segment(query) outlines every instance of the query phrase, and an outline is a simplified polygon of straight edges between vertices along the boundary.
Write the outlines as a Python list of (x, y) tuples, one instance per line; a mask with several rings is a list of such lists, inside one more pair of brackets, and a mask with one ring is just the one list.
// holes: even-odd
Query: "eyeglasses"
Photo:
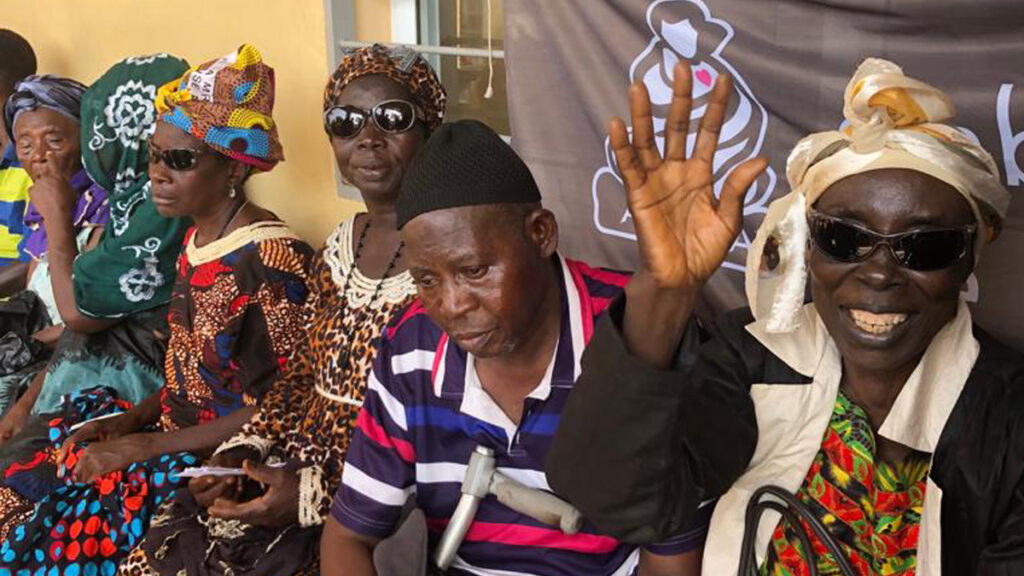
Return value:
[(817, 247), (833, 260), (846, 263), (862, 262), (868, 258), (882, 245), (886, 246), (896, 261), (905, 268), (917, 271), (934, 271), (950, 267), (962, 258), (968, 251), (977, 228), (975, 224), (950, 228), (926, 228), (893, 234), (880, 234), (870, 230), (857, 223), (837, 217), (825, 215), (813, 210), (809, 214), (810, 235)]
[(195, 168), (200, 157), (205, 155), (214, 154), (212, 150), (200, 150), (189, 148), (159, 149), (150, 142), (148, 144), (149, 164), (156, 164), (162, 162), (170, 169), (176, 171), (187, 171)]
[(351, 138), (359, 134), (365, 125), (370, 117), (378, 129), (385, 133), (392, 134), (398, 134), (410, 130), (414, 125), (417, 119), (417, 111), (415, 106), (410, 102), (402, 100), (389, 100), (378, 103), (369, 112), (353, 106), (335, 106), (328, 109), (324, 114), (324, 127), (328, 134), (344, 139)]

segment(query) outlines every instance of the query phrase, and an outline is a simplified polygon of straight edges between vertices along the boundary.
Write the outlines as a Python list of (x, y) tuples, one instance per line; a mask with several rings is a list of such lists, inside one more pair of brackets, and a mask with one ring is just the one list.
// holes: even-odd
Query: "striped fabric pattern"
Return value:
[[(626, 275), (593, 268), (560, 258), (560, 277), (563, 289), (561, 334), (548, 375), (525, 400), (523, 418), (516, 428), (479, 386), (471, 357), (453, 343), (416, 303), (385, 333), (368, 383), (366, 398), (346, 460), (342, 481), (332, 507), (332, 516), (345, 527), (372, 538), (386, 538), (397, 528), (404, 503), (412, 497), (427, 517), (431, 548), (436, 544), (460, 498), (460, 489), (470, 455), (478, 444), (494, 449), (497, 469), (527, 486), (551, 491), (542, 467), (560, 416), (580, 370), (580, 356), (592, 333), (595, 320), (629, 281)], [(625, 576), (634, 573), (639, 551), (585, 526), (580, 534), (570, 536), (516, 512), (489, 497), (483, 501), (449, 574)], [(703, 544), (710, 508), (691, 530), (669, 542), (650, 547), (652, 553), (663, 555), (681, 554)]]

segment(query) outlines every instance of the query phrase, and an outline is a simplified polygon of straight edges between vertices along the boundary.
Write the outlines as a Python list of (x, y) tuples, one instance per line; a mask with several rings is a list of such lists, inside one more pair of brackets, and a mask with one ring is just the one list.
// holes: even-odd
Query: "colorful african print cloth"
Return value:
[(156, 103), (160, 119), (200, 139), (222, 154), (264, 171), (270, 170), (284, 158), (275, 123), (272, 117), (275, 85), (274, 70), (263, 62), (260, 52), (253, 46), (244, 44), (236, 51), (224, 57), (190, 68), (179, 80), (168, 83), (159, 89)]
[[(109, 218), (108, 196), (105, 190), (93, 184), (84, 168), (71, 177), (70, 184), (76, 195), (76, 202), (72, 217), (72, 224), (76, 236), (83, 228), (104, 226)], [(34, 204), (30, 202), (24, 218), (26, 230), (20, 248), (26, 254), (36, 260), (44, 260), (48, 251), (48, 239), (42, 216), (38, 211)]]
[[(314, 261), (305, 313), (310, 320), (306, 336), (289, 356), (288, 367), (262, 401), (257, 415), (218, 451), (240, 446), (252, 448), (265, 457), (300, 463), (309, 470), (313, 489), (300, 496), (300, 516), (314, 516), (280, 530), (230, 523), (209, 517), (190, 495), (184, 493), (159, 511), (144, 542), (124, 563), (121, 574), (132, 576), (155, 573), (165, 576), (174, 576), (187, 567), (191, 576), (216, 576), (229, 567), (248, 576), (273, 576), (318, 567), (320, 524), (329, 512), (330, 498), (340, 483), (343, 459), (355, 426), (377, 343), (393, 314), (402, 310), (416, 298), (416, 288), (408, 271), (383, 280), (365, 277), (354, 265), (354, 217), (338, 226)], [(198, 548), (206, 551), (201, 559), (189, 553)]]
[[(306, 318), (302, 308), (308, 295), (307, 276), (313, 250), (281, 221), (264, 221), (240, 228), (223, 238), (201, 247), (195, 245), (194, 228), (186, 234), (186, 247), (179, 259), (179, 270), (169, 316), (171, 343), (166, 360), (166, 384), (163, 390), (164, 427), (170, 429), (203, 423), (245, 406), (255, 405), (287, 364), (287, 356), (305, 337)], [(198, 410), (178, 410), (183, 407), (194, 407)]]
[[(302, 312), (307, 293), (306, 274), (313, 251), (281, 222), (271, 221), (243, 227), (203, 247), (196, 247), (188, 233), (186, 249), (179, 261), (179, 274), (169, 312), (170, 340), (166, 362), (166, 383), (160, 394), (162, 409), (157, 431), (171, 431), (207, 422), (241, 407), (258, 403), (271, 381), (287, 366), (286, 356), (304, 337), (305, 317)], [(119, 562), (141, 539), (156, 508), (169, 496), (176, 481), (173, 471), (196, 462), (191, 455), (164, 455), (104, 476), (90, 484), (66, 484), (58, 477), (61, 470), (54, 465), (54, 451), (73, 422), (124, 409), (130, 405), (108, 388), (69, 395), (63, 405), (65, 414), (77, 402), (86, 404), (72, 413), (77, 416), (51, 419), (46, 441), (34, 454), (3, 468), (4, 483), (21, 497), (0, 510), (0, 518), (19, 518), (15, 511), (35, 501), (33, 514), (24, 524), (0, 527), (0, 534), (8, 534), (4, 568), (17, 575), (19, 569), (33, 575), (40, 568), (58, 573), (113, 574)], [(59, 522), (63, 519), (84, 521), (80, 529)], [(83, 561), (95, 565), (87, 570)]]
[(174, 266), (190, 221), (184, 218), (163, 218), (149, 198), (148, 155), (148, 140), (155, 131), (157, 116), (155, 101), (158, 88), (181, 75), (188, 67), (185, 61), (166, 53), (128, 58), (115, 65), (89, 87), (82, 99), (82, 160), (89, 177), (109, 194), (109, 219), (99, 245), (75, 259), (73, 275), (76, 305), (82, 313), (96, 317), (121, 317), (166, 304), (170, 298), (175, 272)]
[(4, 483), (28, 500), (37, 502), (26, 520), (21, 525), (4, 527), (7, 538), (0, 547), (0, 576), (28, 574), (49, 574), (111, 576), (115, 574), (119, 560), (141, 540), (153, 510), (183, 484), (176, 473), (198, 462), (194, 456), (184, 453), (162, 455), (143, 462), (132, 463), (127, 469), (110, 473), (89, 484), (75, 483), (64, 466), (73, 466), (85, 448), (77, 446), (67, 458), (66, 463), (57, 467), (52, 457), (70, 433), (72, 425), (95, 417), (123, 412), (131, 408), (131, 404), (117, 399), (108, 388), (95, 388), (68, 396), (64, 415), (49, 422), (49, 445), (31, 462), (9, 467), (4, 474)]
[[(840, 392), (820, 449), (797, 495), (825, 525), (860, 576), (910, 576), (916, 573), (918, 534), (930, 460), (927, 454), (914, 452), (903, 461), (895, 464), (876, 460), (876, 440), (866, 413)], [(809, 574), (806, 554), (793, 527), (783, 519), (774, 531), (762, 574), (777, 576), (803, 576)], [(804, 526), (815, 552), (819, 575), (840, 575), (834, 560), (810, 529)]]

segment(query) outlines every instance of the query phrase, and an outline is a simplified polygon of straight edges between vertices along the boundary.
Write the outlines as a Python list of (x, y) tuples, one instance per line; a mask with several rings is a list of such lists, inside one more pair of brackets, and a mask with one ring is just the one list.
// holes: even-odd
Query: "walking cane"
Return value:
[(455, 555), (476, 515), (480, 501), (491, 493), (503, 504), (516, 511), (546, 524), (557, 527), (566, 534), (576, 534), (584, 522), (581, 513), (568, 503), (548, 492), (528, 487), (495, 470), (494, 450), (483, 446), (477, 446), (470, 459), (461, 488), (462, 495), (436, 549), (434, 556), (434, 573), (443, 574), (455, 559)]

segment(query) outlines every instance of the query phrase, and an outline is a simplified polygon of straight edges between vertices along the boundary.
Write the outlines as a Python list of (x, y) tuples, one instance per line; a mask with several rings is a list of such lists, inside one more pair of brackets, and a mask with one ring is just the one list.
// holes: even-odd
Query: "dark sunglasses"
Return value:
[(170, 169), (176, 171), (186, 171), (194, 169), (198, 163), (200, 157), (206, 155), (215, 153), (210, 150), (200, 150), (189, 148), (161, 149), (157, 148), (150, 142), (148, 146), (149, 164), (163, 163)]
[(398, 134), (410, 130), (418, 119), (416, 107), (410, 102), (402, 100), (389, 100), (378, 103), (369, 112), (353, 106), (335, 106), (328, 109), (324, 114), (324, 127), (328, 134), (345, 139), (358, 135), (370, 117), (378, 129), (385, 133), (392, 134)]
[(977, 226), (973, 224), (954, 228), (928, 228), (893, 234), (880, 234), (868, 229), (857, 223), (837, 217), (826, 215), (813, 210), (809, 214), (810, 235), (816, 246), (833, 260), (846, 263), (866, 261), (882, 244), (887, 247), (895, 260), (903, 267), (917, 271), (934, 271), (950, 267), (964, 257), (972, 243)]

